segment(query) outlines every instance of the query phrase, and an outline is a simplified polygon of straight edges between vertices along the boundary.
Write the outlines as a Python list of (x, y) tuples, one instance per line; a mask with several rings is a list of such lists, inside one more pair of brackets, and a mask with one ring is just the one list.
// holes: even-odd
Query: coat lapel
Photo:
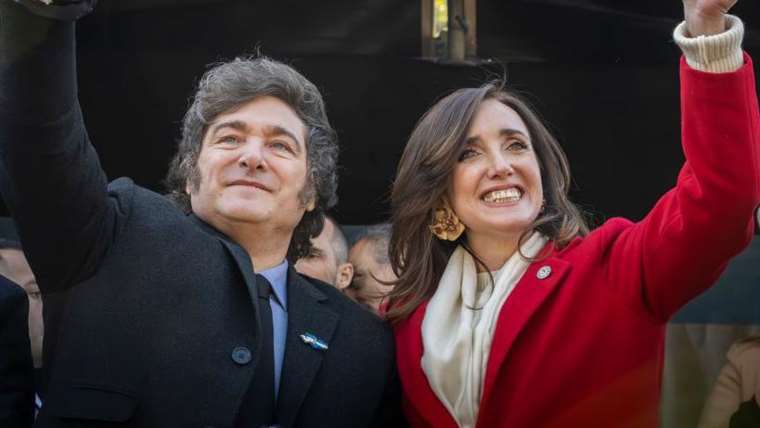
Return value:
[(404, 395), (404, 406), (411, 409), (412, 417), (407, 410), (407, 416), (411, 425), (415, 425), (416, 417), (424, 420), (426, 426), (441, 428), (457, 428), (456, 422), (431, 388), (421, 365), (421, 360), (424, 350), (421, 333), (422, 322), (429, 302), (427, 300), (411, 314), (409, 318), (395, 326), (396, 352), (397, 367)]
[(481, 399), (481, 412), (495, 385), (499, 370), (502, 366), (511, 348), (530, 320), (553, 293), (562, 282), (570, 267), (569, 263), (558, 258), (549, 258), (536, 261), (531, 264), (518, 284), (501, 309), (498, 319), (487, 365), (483, 393)]
[[(330, 346), (330, 341), (339, 320), (339, 315), (323, 304), (327, 297), (289, 267), (288, 274), (288, 323), (285, 352), (277, 406), (277, 421), (280, 426), (289, 427), (293, 425), (295, 418), (320, 367), (325, 352), (335, 352)], [(304, 342), (300, 336), (309, 332), (329, 345), (327, 350), (315, 349)]]
[(208, 234), (215, 237), (220, 241), (230, 254), (235, 262), (247, 288), (249, 297), (254, 308), (254, 312), (256, 319), (256, 325), (255, 338), (256, 348), (253, 353), (254, 357), (254, 368), (258, 363), (260, 353), (257, 351), (261, 349), (262, 343), (262, 323), (260, 317), (259, 301), (254, 270), (250, 257), (243, 248), (233, 242), (225, 235), (212, 227), (193, 214), (188, 216), (204, 231)]

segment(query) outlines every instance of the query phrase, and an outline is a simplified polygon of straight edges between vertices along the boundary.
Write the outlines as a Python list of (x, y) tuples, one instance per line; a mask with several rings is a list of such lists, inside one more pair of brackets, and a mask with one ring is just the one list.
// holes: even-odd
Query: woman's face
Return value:
[(454, 169), (447, 196), (451, 207), (466, 227), (467, 240), (474, 245), (473, 240), (486, 239), (516, 239), (538, 217), (543, 201), (543, 195), (540, 169), (527, 127), (521, 118), (514, 110), (498, 101), (491, 99), (483, 102), (478, 109), (468, 132), (463, 153)]

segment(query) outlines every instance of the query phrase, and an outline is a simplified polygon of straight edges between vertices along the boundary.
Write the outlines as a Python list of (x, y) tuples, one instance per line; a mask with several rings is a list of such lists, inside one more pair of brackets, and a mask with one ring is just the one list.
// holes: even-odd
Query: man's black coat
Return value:
[(0, 275), (0, 426), (10, 428), (25, 428), (30, 426), (33, 420), (34, 398), (34, 388), (33, 369), (28, 329), (28, 302), (26, 294), (23, 289), (4, 277)]
[[(192, 215), (186, 215), (165, 198), (122, 178), (108, 185), (86, 133), (76, 98), (73, 23), (49, 21), (27, 13), (13, 2), (2, 0), (0, 33), (1, 55), (0, 138), (2, 161), (7, 176), (2, 191), (18, 223), (21, 239), (45, 299), (45, 354), (50, 376), (45, 401), (37, 422), (39, 426), (100, 425), (107, 421), (117, 426), (166, 427), (232, 426), (258, 361), (261, 342), (254, 274), (249, 257), (240, 247)], [(288, 274), (288, 327), (277, 414), (281, 426), (330, 427), (393, 426), (398, 412), (392, 335), (387, 325), (325, 284), (298, 275), (291, 269)], [(328, 343), (328, 350), (312, 349), (299, 336), (309, 332)]]

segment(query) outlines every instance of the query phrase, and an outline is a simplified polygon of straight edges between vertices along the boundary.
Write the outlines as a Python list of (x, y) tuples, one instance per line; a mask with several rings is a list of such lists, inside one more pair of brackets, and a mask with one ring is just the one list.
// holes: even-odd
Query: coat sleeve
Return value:
[(731, 257), (739, 253), (751, 240), (753, 228), (753, 213), (760, 200), (760, 149), (760, 127), (752, 61), (746, 54), (743, 66), (735, 72), (712, 74), (693, 70), (681, 59), (681, 90), (682, 144), (686, 161), (679, 174), (676, 186), (662, 197), (643, 220), (615, 234), (612, 245), (600, 251), (606, 256), (603, 262), (610, 285), (623, 291), (628, 302), (653, 315), (659, 321), (666, 321), (681, 306), (714, 283)]
[(88, 139), (77, 99), (74, 22), (51, 20), (31, 13), (21, 5), (11, 1), (3, 0), (0, 4), (0, 139), (0, 189), (18, 227), (25, 251), (43, 293), (69, 287), (92, 275), (112, 240), (117, 218), (124, 209), (107, 195), (107, 181), (95, 151)]

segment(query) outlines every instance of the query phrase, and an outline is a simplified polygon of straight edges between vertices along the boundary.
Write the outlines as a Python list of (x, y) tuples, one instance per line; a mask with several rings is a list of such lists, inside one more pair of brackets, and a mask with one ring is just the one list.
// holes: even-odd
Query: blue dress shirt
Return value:
[(272, 285), (273, 293), (269, 298), (269, 302), (272, 314), (273, 328), (274, 378), (275, 400), (278, 397), (285, 346), (287, 327), (288, 323), (287, 310), (287, 283), (288, 263), (287, 260), (276, 266), (256, 273), (263, 275)]

